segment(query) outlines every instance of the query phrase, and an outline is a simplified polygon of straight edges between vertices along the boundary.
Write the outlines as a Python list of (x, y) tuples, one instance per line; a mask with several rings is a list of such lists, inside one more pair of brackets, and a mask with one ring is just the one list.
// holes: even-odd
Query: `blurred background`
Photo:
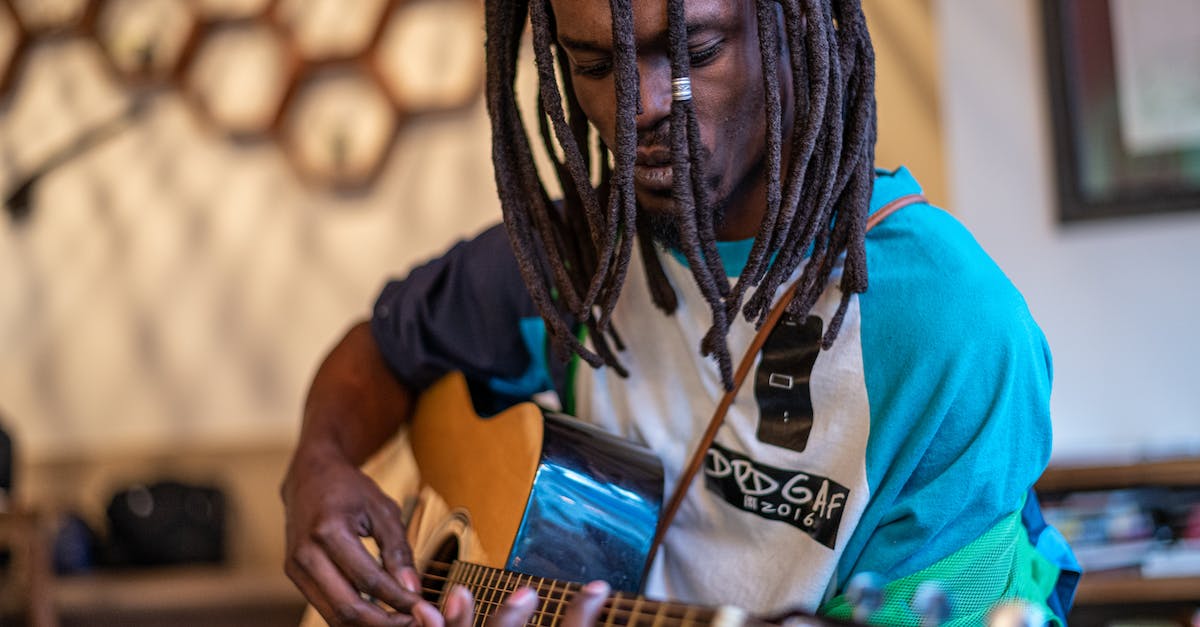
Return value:
[[(499, 219), (483, 100), (482, 6), (480, 0), (0, 0), (0, 268), (0, 424), (12, 442), (0, 444), (0, 563), (0, 618), (41, 624), (294, 624), (304, 604), (283, 575), (283, 519), (277, 488), (298, 428), (305, 389), (320, 359), (353, 320), (366, 315), (382, 282)], [(1194, 316), (1200, 301), (1200, 1), (1187, 0), (864, 0), (878, 57), (879, 168), (909, 167), (933, 201), (962, 219), (1024, 294), (1055, 352), (1053, 470), (1044, 486), (1059, 521), (1110, 559), (1120, 549), (1133, 556), (1094, 570), (1113, 572), (1080, 600), (1108, 617), (1114, 604), (1135, 604), (1146, 615), (1181, 622), (1200, 602), (1200, 499), (1191, 488), (1200, 487), (1200, 336)], [(1170, 548), (1169, 570), (1146, 569), (1145, 555)]]

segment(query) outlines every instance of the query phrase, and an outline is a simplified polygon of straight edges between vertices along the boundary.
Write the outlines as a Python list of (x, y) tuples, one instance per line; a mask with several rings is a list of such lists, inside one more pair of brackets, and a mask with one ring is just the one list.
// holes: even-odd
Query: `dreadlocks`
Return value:
[[(727, 388), (732, 386), (732, 362), (726, 339), (730, 322), (739, 312), (758, 325), (766, 319), (776, 291), (807, 258), (789, 313), (805, 316), (816, 303), (840, 259), (842, 300), (822, 342), (828, 349), (836, 339), (852, 295), (866, 290), (865, 223), (873, 182), (876, 129), (873, 51), (859, 0), (755, 0), (765, 98), (767, 183), (766, 208), (747, 263), (733, 287), (720, 261), (704, 175), (699, 125), (691, 99), (675, 99), (670, 116), (671, 163), (681, 249), (712, 312), (712, 324), (699, 349), (715, 358)], [(654, 304), (672, 314), (678, 303), (653, 248), (649, 222), (637, 212), (633, 183), (639, 91), (631, 0), (610, 0), (612, 20), (612, 68), (617, 104), (616, 134), (611, 146), (597, 146), (599, 184), (592, 179), (593, 132), (574, 93), (568, 64), (554, 40), (555, 24), (548, 0), (487, 0), (487, 101), (493, 129), (493, 159), (504, 218), (520, 270), (556, 348), (565, 354), (573, 351), (593, 366), (607, 365), (626, 375), (614, 352), (623, 348), (610, 319), (628, 272), (633, 243), (637, 240)], [(563, 192), (562, 208), (552, 202), (537, 172), (515, 93), (518, 53), (527, 18), (531, 27), (538, 80), (538, 128)], [(672, 77), (687, 77), (691, 73), (683, 0), (667, 0)], [(778, 67), (786, 50), (797, 96), (787, 171), (783, 172), (783, 122)], [(594, 347), (590, 350), (572, 330), (577, 323), (586, 328)]]

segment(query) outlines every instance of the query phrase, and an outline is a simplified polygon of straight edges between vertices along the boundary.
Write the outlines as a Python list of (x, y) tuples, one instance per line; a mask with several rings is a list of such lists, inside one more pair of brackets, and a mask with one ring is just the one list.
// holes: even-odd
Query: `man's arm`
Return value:
[[(312, 383), (306, 403), (301, 434), (281, 488), (287, 516), (285, 572), (331, 625), (404, 625), (411, 621), (407, 613), (419, 599), (419, 588), (398, 506), (358, 469), (360, 465), (394, 435), (411, 414), (414, 395), (396, 379), (384, 361), (366, 322), (355, 325), (323, 361)], [(373, 537), (380, 549), (382, 565), (365, 550), (361, 537)], [(363, 599), (361, 592), (381, 600), (401, 613), (389, 613)]]
[[(330, 624), (376, 625), (407, 624), (417, 596), (402, 589), (419, 589), (397, 505), (357, 468), (394, 435), (409, 418), (418, 392), (448, 372), (459, 371), (476, 383), (524, 389), (531, 382), (545, 382), (531, 353), (544, 345), (544, 341), (527, 344), (523, 329), (537, 313), (526, 292), (506, 234), (500, 224), (472, 239), (458, 243), (441, 256), (413, 269), (405, 279), (388, 282), (375, 303), (372, 320), (355, 325), (325, 359), (310, 387), (299, 441), (282, 487), (287, 523), (287, 573)], [(360, 537), (372, 537), (381, 549), (382, 566), (363, 549)], [(360, 598), (362, 592), (398, 611), (391, 614)]]
[(414, 395), (393, 374), (384, 361), (366, 321), (361, 321), (353, 326), (324, 360), (311, 384), (304, 411), (304, 419), (295, 457), (338, 453), (355, 466), (360, 465), (397, 431), (411, 413)]

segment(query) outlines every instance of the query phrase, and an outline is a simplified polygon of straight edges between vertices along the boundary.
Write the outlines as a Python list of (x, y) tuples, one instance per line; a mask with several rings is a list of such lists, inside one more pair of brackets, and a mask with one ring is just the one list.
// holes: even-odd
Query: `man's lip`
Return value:
[(635, 165), (639, 166), (652, 167), (671, 166), (671, 154), (667, 148), (639, 148), (636, 154)]
[(672, 188), (674, 171), (671, 165), (645, 165), (635, 164), (633, 171), (634, 182), (637, 187), (651, 191), (670, 191)]

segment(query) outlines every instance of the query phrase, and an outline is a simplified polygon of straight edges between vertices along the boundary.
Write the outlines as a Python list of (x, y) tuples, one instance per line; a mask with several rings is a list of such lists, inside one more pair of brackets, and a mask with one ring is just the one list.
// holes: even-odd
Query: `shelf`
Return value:
[(190, 567), (164, 568), (62, 577), (55, 580), (54, 590), (55, 606), (64, 615), (82, 615), (98, 611), (139, 612), (174, 611), (184, 608), (277, 606), (303, 607), (303, 597), (281, 572), (271, 573), (221, 567)]
[(1090, 575), (1085, 573), (1076, 595), (1075, 606), (1086, 605), (1133, 604), (1183, 602), (1200, 602), (1200, 577), (1168, 578), (1142, 578), (1134, 574), (1102, 574)]
[(1066, 466), (1053, 466), (1047, 469), (1036, 485), (1037, 490), (1043, 493), (1054, 492), (1129, 488), (1143, 486), (1200, 487), (1200, 457), (1121, 465), (1076, 467)]

